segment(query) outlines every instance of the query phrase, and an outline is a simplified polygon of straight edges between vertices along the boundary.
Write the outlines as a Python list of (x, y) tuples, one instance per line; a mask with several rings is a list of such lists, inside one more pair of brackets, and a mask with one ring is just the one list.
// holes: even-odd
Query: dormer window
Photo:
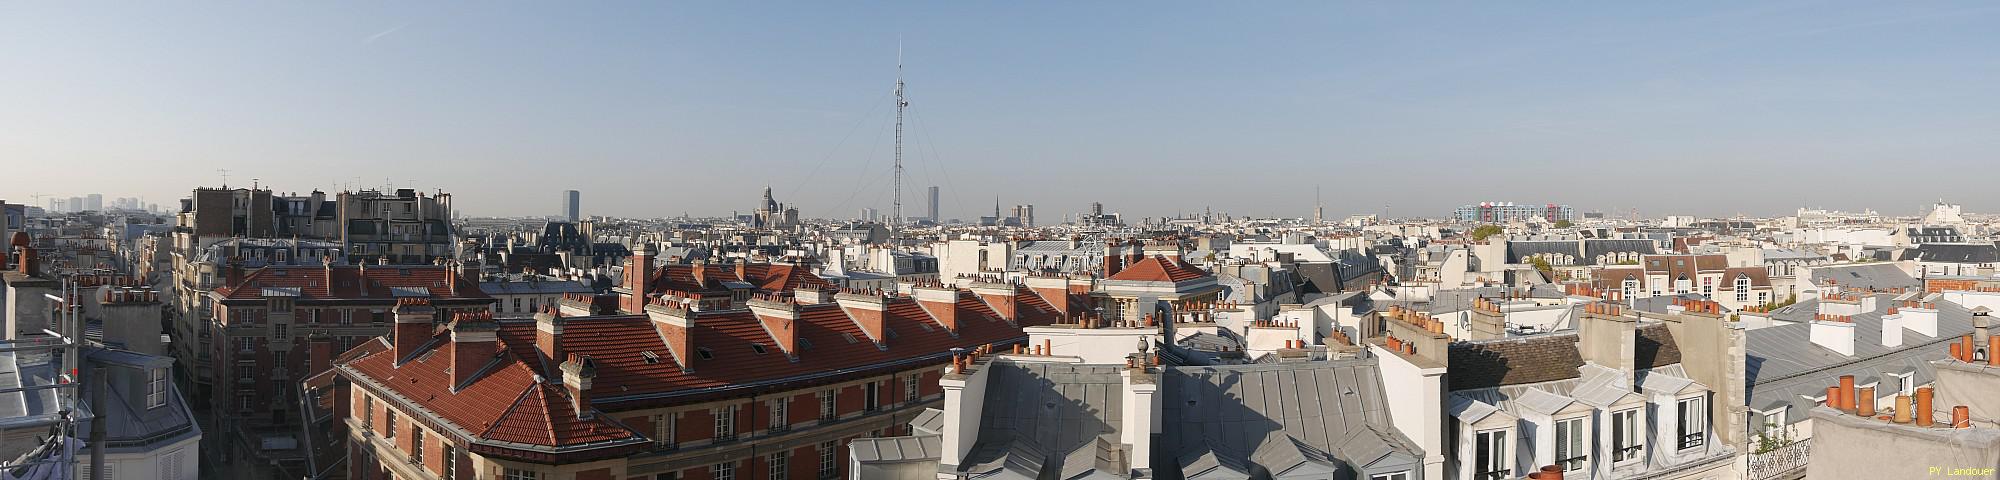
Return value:
[(1640, 418), (1643, 413), (1643, 408), (1634, 408), (1615, 412), (1612, 417), (1613, 464), (1621, 464), (1643, 458), (1645, 434), (1642, 429)]
[(1677, 404), (1678, 424), (1676, 429), (1678, 448), (1682, 451), (1702, 446), (1705, 442), (1706, 432), (1706, 424), (1708, 413), (1704, 397), (1697, 396), (1678, 400)]
[(168, 368), (155, 368), (150, 370), (146, 403), (148, 409), (164, 406), (167, 402)]
[(1503, 429), (1476, 432), (1475, 438), (1475, 449), (1474, 480), (1500, 480), (1512, 478), (1509, 466), (1512, 462), (1508, 447), (1508, 431)]
[(1590, 432), (1586, 423), (1587, 418), (1579, 417), (1567, 419), (1556, 420), (1555, 464), (1561, 466), (1564, 472), (1574, 472), (1583, 470), (1588, 463), (1589, 449), (1587, 442)]

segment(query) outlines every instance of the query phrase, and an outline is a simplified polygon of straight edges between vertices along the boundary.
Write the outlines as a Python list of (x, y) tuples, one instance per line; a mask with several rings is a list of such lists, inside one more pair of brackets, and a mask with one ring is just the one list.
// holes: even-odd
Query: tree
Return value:
[(1554, 223), (1554, 228), (1571, 228), (1575, 225), (1573, 222), (1567, 219), (1562, 219), (1564, 220), (1559, 220)]
[(1477, 227), (1470, 232), (1471, 238), (1476, 241), (1484, 241), (1491, 236), (1505, 233), (1504, 229), (1497, 225), (1488, 224)]
[(1545, 278), (1553, 280), (1559, 280), (1551, 264), (1547, 260), (1539, 256), (1531, 257), (1529, 263), (1537, 270), (1544, 274)]

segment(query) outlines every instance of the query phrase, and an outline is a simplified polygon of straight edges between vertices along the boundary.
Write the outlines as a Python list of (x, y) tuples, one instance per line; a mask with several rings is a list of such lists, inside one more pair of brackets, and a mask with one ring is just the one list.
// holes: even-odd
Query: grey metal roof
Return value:
[(1579, 259), (1579, 263), (1594, 262), (1598, 256), (1611, 253), (1636, 253), (1644, 255), (1656, 254), (1656, 244), (1653, 240), (1637, 239), (1588, 239), (1584, 241), (1583, 256)]
[[(1905, 329), (1900, 348), (1881, 346), (1882, 317), (1895, 296), (1890, 294), (1876, 295), (1876, 310), (1853, 315), (1855, 356), (1847, 357), (1812, 343), (1810, 339), (1810, 320), (1817, 311), (1818, 299), (1810, 300), (1773, 312), (1773, 318), (1800, 323), (1747, 331), (1746, 374), (1749, 384), (1748, 405), (1768, 406), (1780, 401), (1792, 404), (1795, 413), (1809, 410), (1815, 403), (1805, 397), (1823, 396), (1827, 386), (1837, 383), (1839, 376), (1877, 377), (1886, 382), (1900, 382), (1896, 375), (1913, 374), (1912, 383), (1919, 386), (1935, 379), (1935, 372), (1930, 362), (1949, 356), (1945, 344), (1973, 331), (1972, 314), (1967, 308), (1945, 301), (1937, 301), (1938, 314), (1937, 337), (1928, 337)], [(1876, 390), (1883, 396), (1894, 394), (1901, 386), (1885, 384)], [(1808, 416), (1801, 414), (1787, 415), (1787, 423), (1803, 422)]]
[(850, 443), (851, 457), (856, 460), (866, 462), (934, 461), (941, 456), (942, 449), (940, 436), (933, 434), (916, 436), (872, 438), (855, 438)]
[(930, 434), (934, 435), (942, 432), (944, 427), (944, 411), (934, 408), (927, 408), (916, 416), (909, 424), (919, 434)]
[[(1375, 358), (1325, 362), (1214, 366), (1172, 368), (1162, 375), (1166, 429), (1156, 444), (1157, 464), (1181, 464), (1190, 477), (1217, 465), (1240, 473), (1251, 464), (1275, 471), (1307, 467), (1306, 462), (1330, 468), (1335, 461), (1357, 467), (1375, 461), (1388, 451), (1420, 459), (1423, 453), (1408, 439), (1392, 431)], [(1355, 436), (1371, 436), (1375, 440), (1353, 441)]]
[(1823, 285), (1827, 284), (1827, 280), (1833, 280), (1835, 284), (1847, 288), (1885, 290), (1900, 288), (1912, 289), (1921, 287), (1921, 282), (1912, 277), (1895, 264), (1889, 263), (1862, 264), (1818, 267), (1813, 269), (1811, 279), (1814, 284)]
[(993, 362), (987, 366), (988, 384), (980, 421), (979, 436), (960, 467), (969, 472), (981, 473), (1005, 470), (1032, 476), (1050, 462), (1058, 462), (1064, 479), (1095, 469), (1095, 465), (1077, 465), (1063, 460), (1080, 449), (1092, 449), (1103, 435), (1115, 438), (1122, 424), (1123, 392), (1121, 366), (1017, 362)]
[(482, 293), (489, 295), (520, 295), (543, 294), (555, 295), (566, 293), (589, 293), (593, 290), (577, 281), (548, 279), (532, 281), (492, 281), (480, 282), (479, 287)]

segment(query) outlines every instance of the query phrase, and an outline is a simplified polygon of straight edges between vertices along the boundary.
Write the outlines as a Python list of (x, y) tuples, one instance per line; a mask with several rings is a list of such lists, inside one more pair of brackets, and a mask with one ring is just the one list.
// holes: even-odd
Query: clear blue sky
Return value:
[(905, 213), (922, 214), (922, 187), (942, 184), (946, 216), (966, 218), (990, 211), (993, 201), (1035, 204), (1044, 222), (1099, 200), (1115, 211), (1152, 216), (1203, 210), (1308, 216), (1317, 184), (1331, 212), (1442, 216), (1451, 206), (1485, 200), (1570, 203), (1586, 210), (1639, 208), (1642, 214), (1777, 214), (1803, 205), (1910, 212), (1942, 196), (1983, 212), (2000, 208), (1982, 183), (2000, 163), (2000, 4), (1985, 2), (1463, 2), (1263, 2), (591, 3), (360, 4), (295, 2), (78, 4), (74, 2), (0, 2), (0, 198), (24, 203), (31, 194), (143, 196), (166, 205), (195, 186), (259, 179), (283, 192), (392, 184), (452, 191), (467, 214), (556, 214), (563, 189), (583, 190), (586, 214), (643, 216), (747, 212), (766, 183), (810, 217), (848, 217), (864, 206), (889, 211), (889, 90), (900, 36), (913, 108)]

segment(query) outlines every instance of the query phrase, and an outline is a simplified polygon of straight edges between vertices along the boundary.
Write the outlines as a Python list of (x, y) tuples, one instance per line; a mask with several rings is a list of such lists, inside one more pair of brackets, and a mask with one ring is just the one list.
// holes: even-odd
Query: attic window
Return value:
[(1850, 276), (1854, 277), (1855, 278), (1861, 278), (1861, 277), (1858, 273), (1858, 272), (1853, 271), (1849, 271)]
[(797, 339), (799, 345), (801, 349), (811, 349), (813, 345), (809, 339), (801, 337)]
[(713, 360), (713, 353), (709, 349), (705, 348), (697, 348), (697, 351), (700, 358), (706, 360)]
[(750, 345), (752, 350), (759, 354), (763, 354), (768, 353), (766, 349), (762, 344), (754, 343)]
[(843, 339), (845, 339), (847, 343), (852, 344), (858, 343), (857, 339), (853, 335), (849, 333), (842, 333), (841, 335)]
[(642, 351), (641, 356), (646, 364), (658, 364), (660, 361), (658, 355), (651, 351)]

